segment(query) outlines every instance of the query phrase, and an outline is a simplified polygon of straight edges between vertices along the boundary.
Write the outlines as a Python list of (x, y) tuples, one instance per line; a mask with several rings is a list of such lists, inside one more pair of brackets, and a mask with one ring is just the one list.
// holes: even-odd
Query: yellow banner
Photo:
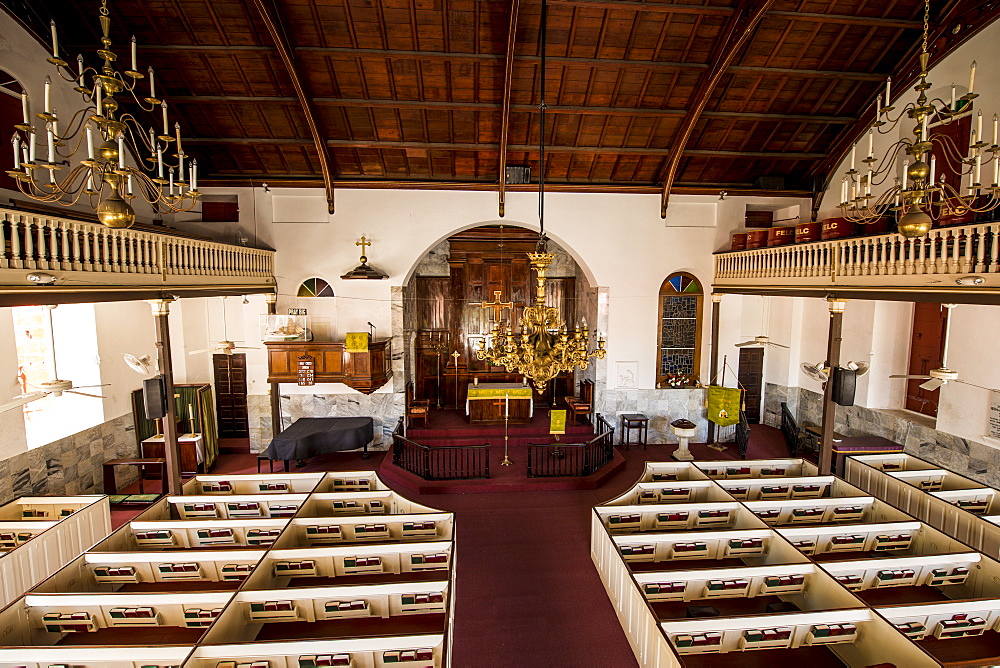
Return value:
[(567, 410), (550, 410), (550, 434), (565, 434), (566, 430)]
[(347, 333), (346, 336), (345, 348), (348, 353), (365, 352), (369, 351), (369, 333), (365, 332), (354, 332), (352, 333)]
[(720, 426), (727, 426), (735, 424), (739, 421), (739, 416), (741, 401), (741, 390), (737, 388), (731, 388), (716, 386), (708, 386), (708, 419)]

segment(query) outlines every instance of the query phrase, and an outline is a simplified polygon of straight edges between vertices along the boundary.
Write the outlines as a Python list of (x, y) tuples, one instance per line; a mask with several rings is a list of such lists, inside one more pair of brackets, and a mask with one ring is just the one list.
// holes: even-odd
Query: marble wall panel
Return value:
[[(0, 461), (0, 505), (24, 495), (54, 495), (103, 493), (103, 463), (112, 459), (138, 456), (131, 414), (127, 414), (62, 439)], [(118, 485), (123, 486), (137, 479), (134, 467), (119, 467), (117, 474)]]
[[(963, 438), (937, 430), (926, 424), (928, 417), (914, 415), (910, 417), (905, 411), (872, 409), (856, 405), (849, 407), (838, 406), (834, 430), (847, 436), (873, 435), (880, 436), (904, 445), (904, 451), (982, 483), (1000, 488), (1000, 448)], [(822, 394), (803, 388), (781, 386), (769, 383), (765, 386), (764, 409), (764, 423), (780, 428), (780, 402), (786, 401), (799, 426), (820, 425), (822, 420)]]

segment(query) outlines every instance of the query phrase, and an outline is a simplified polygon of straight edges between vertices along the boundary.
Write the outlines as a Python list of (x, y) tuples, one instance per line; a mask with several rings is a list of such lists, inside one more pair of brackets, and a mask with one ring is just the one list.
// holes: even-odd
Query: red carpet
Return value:
[[(625, 466), (595, 490), (509, 492), (505, 494), (464, 494), (426, 495), (403, 493), (418, 502), (456, 513), (457, 547), (457, 594), (452, 665), (473, 668), (547, 667), (600, 668), (631, 668), (637, 664), (588, 552), (591, 507), (623, 493), (640, 477), (646, 461), (668, 460), (675, 445), (650, 445), (647, 450), (633, 448), (624, 454)], [(379, 468), (379, 454), (366, 461), (357, 453), (340, 453), (311, 461), (299, 471), (346, 470), (371, 470)], [(753, 458), (788, 457), (780, 431), (754, 425), (748, 457)], [(223, 455), (211, 473), (256, 473), (256, 457), (248, 455)], [(722, 454), (698, 444), (690, 447), (697, 459), (736, 459), (735, 446)], [(137, 510), (113, 512), (116, 527), (136, 514)]]

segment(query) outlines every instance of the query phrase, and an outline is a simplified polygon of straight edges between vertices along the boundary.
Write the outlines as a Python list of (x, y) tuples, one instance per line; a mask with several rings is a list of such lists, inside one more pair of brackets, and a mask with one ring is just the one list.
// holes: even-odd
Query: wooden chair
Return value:
[(588, 379), (583, 379), (579, 385), (579, 392), (578, 396), (570, 397), (566, 397), (566, 403), (569, 414), (569, 420), (570, 424), (575, 424), (579, 418), (583, 418), (586, 424), (591, 424), (591, 417), (593, 414), (593, 402), (594, 386), (592, 381)]
[(430, 399), (416, 400), (414, 397), (414, 389), (412, 383), (407, 383), (405, 390), (405, 411), (408, 425), (417, 420), (423, 420), (423, 428), (427, 428), (430, 408)]

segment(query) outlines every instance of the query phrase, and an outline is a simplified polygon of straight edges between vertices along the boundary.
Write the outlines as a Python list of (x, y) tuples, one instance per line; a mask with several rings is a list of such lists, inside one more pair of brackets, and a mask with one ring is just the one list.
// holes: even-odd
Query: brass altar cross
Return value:
[(367, 241), (365, 236), (362, 236), (360, 241), (356, 242), (356, 246), (360, 246), (362, 249), (362, 255), (360, 260), (363, 264), (367, 261), (366, 254), (366, 247), (372, 245), (371, 241)]
[(454, 358), (455, 362), (455, 366), (457, 367), (458, 363), (458, 359), (461, 357), (460, 353), (456, 350), (450, 355)]
[(513, 302), (501, 302), (500, 299), (502, 291), (494, 291), (495, 298), (493, 302), (482, 302), (481, 307), (485, 309), (493, 309), (493, 315), (492, 320), (499, 321), (503, 309), (513, 309)]

